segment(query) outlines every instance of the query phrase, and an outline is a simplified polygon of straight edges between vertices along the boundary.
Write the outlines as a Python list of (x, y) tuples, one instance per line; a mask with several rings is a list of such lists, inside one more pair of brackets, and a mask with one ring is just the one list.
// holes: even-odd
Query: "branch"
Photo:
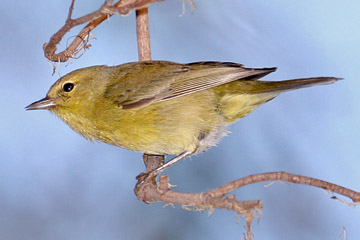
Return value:
[[(268, 173), (264, 173), (253, 175), (235, 180), (212, 191), (216, 196), (222, 196), (230, 192), (247, 185), (260, 182), (269, 181), (283, 181), (296, 184), (300, 184), (312, 186), (324, 189), (325, 190), (339, 194), (349, 198), (355, 203), (360, 203), (360, 193), (344, 187), (325, 181), (309, 177), (297, 175), (289, 173), (283, 172), (270, 172)], [(337, 198), (331, 197), (335, 199)]]
[(136, 21), (137, 33), (138, 51), (139, 61), (144, 61), (151, 60), (151, 56), (150, 37), (149, 28), (148, 11), (148, 7), (136, 10)]
[[(243, 216), (246, 222), (246, 239), (252, 239), (251, 224), (257, 211), (261, 215), (262, 204), (261, 201), (237, 201), (234, 195), (225, 196), (235, 190), (249, 184), (267, 181), (284, 181), (292, 183), (308, 185), (318, 187), (350, 198), (356, 204), (360, 203), (360, 193), (328, 182), (313, 178), (282, 172), (272, 172), (253, 175), (238, 179), (211, 191), (199, 193), (183, 193), (172, 191), (170, 187), (168, 175), (161, 175), (157, 184), (154, 178), (144, 180), (141, 173), (137, 178), (138, 180), (135, 190), (138, 199), (148, 203), (155, 201), (163, 202), (169, 204), (178, 204), (182, 205), (184, 209), (199, 211), (209, 210), (210, 214), (217, 208), (225, 209), (234, 211)], [(146, 166), (146, 173), (150, 172), (163, 164), (164, 160), (164, 156), (158, 155), (148, 155), (144, 154), (144, 162)], [(331, 199), (338, 199), (334, 195)]]
[[(250, 226), (257, 212), (261, 215), (262, 203), (259, 201), (237, 201), (234, 195), (232, 195), (225, 197), (226, 194), (218, 194), (216, 190), (202, 193), (183, 193), (172, 191), (170, 188), (169, 179), (167, 175), (161, 175), (160, 178), (159, 183), (156, 183), (155, 178), (151, 179), (147, 178), (144, 182), (143, 174), (141, 174), (137, 177), (138, 181), (134, 191), (139, 200), (149, 203), (156, 201), (163, 202), (167, 204), (180, 204), (184, 209), (189, 210), (200, 211), (209, 210), (211, 214), (216, 209), (223, 209), (232, 210), (243, 216), (246, 221), (246, 239), (252, 239), (252, 232)], [(144, 154), (143, 159), (147, 173), (156, 169), (164, 163), (164, 155), (150, 155)]]
[[(100, 8), (100, 9), (84, 16), (76, 19), (71, 18), (75, 0), (72, 0), (69, 10), (68, 16), (64, 26), (59, 29), (50, 39), (49, 42), (44, 44), (43, 48), (46, 59), (47, 57), (50, 61), (59, 62), (64, 62), (69, 60), (69, 58), (73, 58), (81, 49), (85, 49), (91, 47), (87, 43), (87, 38), (92, 30), (105, 20), (115, 14), (119, 14), (124, 16), (129, 14), (133, 9), (140, 9), (148, 6), (153, 3), (161, 0), (135, 0), (119, 1), (113, 5), (113, 0), (107, 0)], [(63, 51), (59, 53), (55, 53), (57, 49), (57, 43), (58, 45), (66, 33), (70, 31), (74, 27), (81, 24), (88, 23), (80, 32), (69, 46)]]

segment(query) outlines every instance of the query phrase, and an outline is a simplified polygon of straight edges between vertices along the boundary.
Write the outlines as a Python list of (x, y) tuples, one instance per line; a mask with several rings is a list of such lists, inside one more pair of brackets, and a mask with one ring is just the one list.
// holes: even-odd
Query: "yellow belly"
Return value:
[(63, 119), (69, 126), (89, 140), (97, 140), (131, 150), (151, 154), (180, 154), (186, 151), (195, 152), (203, 151), (216, 144), (221, 138), (227, 134), (226, 126), (249, 113), (257, 107), (276, 96), (274, 93), (270, 94), (236, 94), (236, 89), (230, 92), (225, 88), (219, 87), (202, 91), (165, 101), (161, 101), (141, 108), (133, 109), (122, 109), (115, 104), (111, 103), (106, 105), (106, 102), (100, 102), (93, 106), (88, 106), (88, 108), (96, 109), (96, 111), (85, 111), (82, 117), (67, 117), (63, 115)]

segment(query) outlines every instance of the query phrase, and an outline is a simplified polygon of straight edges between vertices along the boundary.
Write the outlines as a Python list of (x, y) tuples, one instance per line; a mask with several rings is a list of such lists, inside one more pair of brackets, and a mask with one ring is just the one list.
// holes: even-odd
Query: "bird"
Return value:
[(318, 85), (331, 84), (341, 79), (333, 77), (322, 77), (306, 78), (278, 81), (264, 81), (259, 79), (275, 71), (277, 68), (247, 68), (239, 63), (207, 61), (182, 64), (168, 61), (144, 61), (127, 63), (115, 66), (92, 66), (76, 70), (62, 77), (53, 84), (48, 92), (46, 97), (27, 106), (25, 110), (47, 109), (59, 117), (75, 131), (87, 139), (100, 141), (127, 149), (152, 155), (177, 155), (154, 171), (152, 175), (156, 175), (180, 160), (190, 155), (205, 151), (214, 146), (228, 133), (227, 126), (244, 117), (261, 105), (273, 99), (280, 94), (287, 91)]

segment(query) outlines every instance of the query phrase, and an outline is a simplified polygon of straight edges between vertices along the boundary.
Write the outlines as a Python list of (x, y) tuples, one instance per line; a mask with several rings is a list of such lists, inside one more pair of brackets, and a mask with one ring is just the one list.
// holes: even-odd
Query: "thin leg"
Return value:
[(183, 159), (192, 154), (194, 153), (192, 152), (183, 152), (183, 153), (171, 159), (167, 162), (151, 172), (150, 171), (149, 177), (156, 176), (158, 175), (165, 170), (177, 162)]
[(149, 179), (151, 179), (155, 180), (156, 176), (177, 162), (189, 156), (195, 152), (195, 151), (190, 152), (186, 151), (188, 152), (183, 152), (183, 153), (169, 160), (169, 161), (155, 169), (149, 172), (143, 173), (137, 176), (138, 182), (139, 185), (139, 182), (143, 182)]

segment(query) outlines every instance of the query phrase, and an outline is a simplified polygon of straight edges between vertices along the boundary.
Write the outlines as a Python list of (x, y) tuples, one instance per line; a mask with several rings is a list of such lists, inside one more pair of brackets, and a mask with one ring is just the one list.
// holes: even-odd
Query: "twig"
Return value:
[[(148, 6), (153, 3), (161, 0), (143, 0), (119, 1), (112, 6), (113, 0), (107, 0), (100, 8), (100, 9), (84, 16), (74, 19), (71, 18), (75, 0), (72, 0), (67, 19), (64, 26), (62, 27), (50, 38), (49, 42), (44, 44), (43, 47), (45, 57), (51, 61), (58, 62), (63, 62), (68, 61), (69, 58), (73, 58), (82, 43), (85, 45), (81, 48), (87, 48), (91, 45), (86, 45), (86, 38), (93, 29), (106, 19), (110, 17), (115, 14), (126, 15), (130, 13), (134, 9), (140, 9)], [(74, 27), (81, 24), (88, 23), (80, 32), (70, 45), (63, 51), (59, 53), (55, 53), (57, 49), (57, 45), (68, 31)]]
[(349, 198), (355, 203), (360, 203), (360, 193), (344, 187), (325, 181), (309, 177), (297, 175), (289, 173), (283, 172), (271, 172), (267, 173), (263, 173), (254, 175), (235, 180), (212, 191), (215, 196), (223, 196), (226, 194), (244, 186), (255, 183), (267, 181), (283, 181), (292, 183), (296, 184), (300, 184), (318, 187), (344, 196)]
[(149, 30), (148, 9), (148, 7), (136, 10), (136, 17), (137, 35), (138, 49), (139, 61), (142, 61), (151, 60), (150, 36)]
[[(267, 181), (284, 181), (297, 184), (301, 184), (313, 186), (325, 189), (329, 191), (337, 193), (350, 198), (355, 203), (360, 203), (360, 193), (325, 181), (284, 172), (272, 172), (268, 173), (263, 173), (238, 179), (208, 192), (198, 193), (183, 193), (172, 191), (168, 182), (169, 179), (167, 175), (161, 175), (158, 183), (153, 180), (142, 182), (140, 180), (136, 186), (135, 192), (139, 200), (149, 203), (155, 201), (164, 202), (170, 204), (181, 204), (184, 208), (198, 211), (209, 210), (211, 214), (213, 210), (218, 208), (232, 210), (243, 216), (246, 222), (246, 239), (252, 239), (251, 224), (257, 211), (261, 214), (262, 205), (261, 201), (237, 201), (234, 195), (225, 196), (235, 190), (249, 184)], [(153, 164), (147, 171), (156, 168)], [(332, 197), (332, 199), (337, 199), (336, 197)]]

